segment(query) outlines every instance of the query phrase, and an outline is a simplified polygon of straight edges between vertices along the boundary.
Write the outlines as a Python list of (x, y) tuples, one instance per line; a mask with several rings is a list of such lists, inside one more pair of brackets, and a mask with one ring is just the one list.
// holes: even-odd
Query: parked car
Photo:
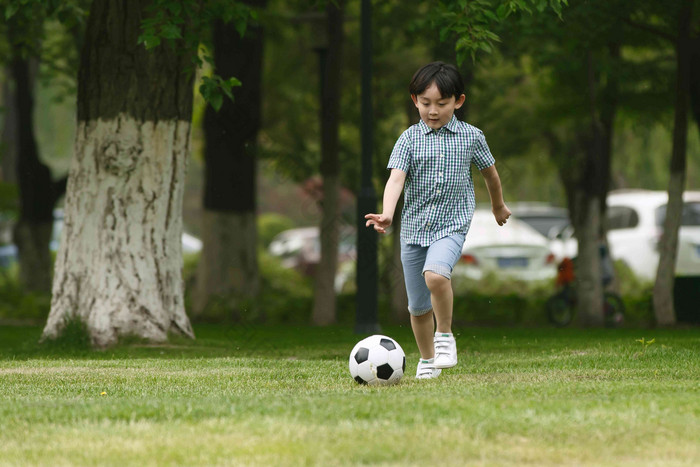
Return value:
[[(610, 193), (607, 198), (608, 241), (611, 258), (622, 261), (640, 278), (651, 280), (655, 277), (659, 259), (658, 244), (662, 234), (668, 197), (666, 191), (634, 190), (618, 190)], [(684, 196), (684, 203), (679, 234), (679, 246), (677, 255), (676, 276), (700, 276), (700, 191), (685, 191)], [(566, 256), (573, 257), (577, 254), (577, 242), (573, 235), (572, 226), (567, 226), (552, 235), (552, 248), (558, 259)]]
[(492, 213), (485, 209), (476, 209), (462, 252), (462, 256), (452, 274), (478, 280), (493, 272), (499, 277), (503, 277), (527, 281), (551, 279), (555, 277), (557, 269), (554, 256), (550, 250), (547, 238), (526, 223), (513, 216), (502, 226), (498, 226)]
[[(293, 268), (308, 276), (313, 276), (320, 261), (321, 248), (320, 239), (320, 229), (314, 226), (291, 229), (282, 232), (273, 238), (268, 248), (269, 253), (280, 258), (283, 266), (287, 268)], [(355, 229), (348, 226), (340, 227), (339, 237), (338, 262), (339, 267), (336, 275), (335, 286), (336, 291), (340, 291), (352, 275), (346, 263), (354, 263), (356, 256), (356, 236)]]
[(536, 202), (517, 202), (507, 204), (515, 217), (531, 226), (541, 234), (547, 237), (551, 232), (555, 232), (561, 229), (570, 223), (568, 209), (554, 206), (548, 203)]

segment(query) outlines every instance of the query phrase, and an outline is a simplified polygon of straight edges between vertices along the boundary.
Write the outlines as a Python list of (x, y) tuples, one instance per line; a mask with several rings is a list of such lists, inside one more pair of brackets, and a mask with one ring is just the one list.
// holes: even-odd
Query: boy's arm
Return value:
[(366, 226), (374, 225), (374, 229), (380, 233), (386, 233), (386, 228), (391, 225), (397, 203), (403, 189), (406, 176), (406, 173), (398, 169), (392, 169), (389, 179), (386, 184), (383, 197), (383, 213), (379, 214), (369, 214), (365, 215), (365, 219), (367, 219)]
[(494, 164), (486, 169), (480, 170), (485, 180), (491, 201), (492, 211), (495, 217), (496, 221), (500, 226), (504, 225), (511, 214), (511, 212), (506, 205), (503, 198), (500, 178)]

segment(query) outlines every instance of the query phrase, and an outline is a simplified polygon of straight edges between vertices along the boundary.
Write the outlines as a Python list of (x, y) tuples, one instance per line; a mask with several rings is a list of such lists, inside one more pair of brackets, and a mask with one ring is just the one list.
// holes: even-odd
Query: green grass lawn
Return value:
[[(397, 339), (407, 353), (407, 374), (397, 386), (378, 388), (360, 386), (350, 378), (347, 365), (348, 352), (361, 337), (346, 328), (224, 326), (196, 326), (197, 341), (174, 339), (169, 345), (149, 346), (136, 343), (101, 352), (36, 344), (40, 327), (0, 327), (0, 465), (443, 465), (700, 465), (700, 329), (650, 330), (459, 329), (459, 364), (434, 381), (417, 381), (413, 378), (418, 353), (409, 327), (387, 327), (383, 332)], [(637, 340), (642, 338), (655, 341), (647, 346)]]

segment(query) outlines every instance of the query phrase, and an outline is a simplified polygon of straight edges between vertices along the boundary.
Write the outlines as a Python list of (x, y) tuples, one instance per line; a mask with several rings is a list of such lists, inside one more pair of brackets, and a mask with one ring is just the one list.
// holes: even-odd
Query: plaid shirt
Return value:
[(495, 163), (482, 131), (475, 127), (459, 120), (454, 115), (449, 123), (438, 130), (431, 129), (422, 120), (409, 128), (398, 138), (389, 160), (388, 169), (396, 168), (407, 173), (404, 189), (404, 206), (402, 214), (401, 238), (408, 244), (427, 246), (444, 237), (468, 231), (475, 208), (475, 193), (470, 171), (472, 162), (480, 170), (490, 167)]

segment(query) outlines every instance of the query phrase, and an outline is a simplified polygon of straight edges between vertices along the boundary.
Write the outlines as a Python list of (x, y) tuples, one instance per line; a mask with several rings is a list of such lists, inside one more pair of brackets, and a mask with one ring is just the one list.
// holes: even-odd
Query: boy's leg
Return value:
[(438, 377), (441, 371), (434, 366), (434, 322), (432, 305), (430, 299), (431, 294), (426, 285), (422, 273), (428, 248), (415, 245), (407, 245), (401, 240), (401, 257), (408, 298), (409, 310), (411, 317), (411, 324), (421, 357), (418, 363), (416, 371), (416, 378), (427, 379)]
[(444, 238), (435, 243), (429, 248), (424, 269), (424, 276), (426, 284), (431, 294), (431, 301), (437, 324), (437, 331), (434, 336), (435, 368), (449, 368), (457, 365), (457, 356), (456, 343), (451, 330), (453, 311), (453, 294), (451, 280), (451, 274), (454, 266), (460, 258), (465, 235), (455, 235)]
[(433, 312), (429, 312), (419, 316), (411, 315), (411, 325), (421, 357), (421, 358), (426, 360), (434, 358), (434, 331)]
[(452, 318), (453, 312), (453, 293), (451, 280), (443, 276), (430, 271), (425, 271), (425, 278), (426, 284), (431, 293), (431, 300), (437, 325), (436, 332), (441, 333), (451, 333)]

